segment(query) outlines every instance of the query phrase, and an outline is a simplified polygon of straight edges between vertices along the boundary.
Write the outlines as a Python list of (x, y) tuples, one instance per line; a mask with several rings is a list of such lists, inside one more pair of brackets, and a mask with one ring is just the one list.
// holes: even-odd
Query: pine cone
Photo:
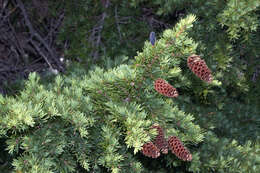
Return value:
[(182, 143), (177, 137), (173, 136), (172, 136), (170, 137), (169, 137), (168, 141), (168, 145), (170, 149), (171, 149), (173, 154), (175, 154), (178, 158), (183, 160), (186, 161), (190, 161), (192, 160), (192, 156), (188, 150), (184, 147)]
[(199, 77), (200, 79), (205, 81), (209, 83), (212, 82), (212, 76), (211, 71), (206, 64), (205, 61), (200, 58), (200, 56), (194, 54), (190, 56), (189, 56), (187, 60), (187, 64), (190, 69), (191, 69), (193, 73)]
[(160, 156), (160, 150), (151, 142), (149, 142), (147, 143), (142, 146), (142, 152), (145, 156), (149, 157), (156, 158)]
[(172, 97), (176, 97), (178, 96), (178, 92), (177, 92), (176, 88), (175, 88), (169, 84), (164, 80), (160, 78), (158, 78), (154, 83), (154, 87), (156, 91), (165, 96)]
[(165, 140), (163, 129), (158, 125), (153, 125), (152, 128), (156, 128), (158, 133), (158, 134), (154, 140), (153, 142), (160, 151), (162, 151), (163, 154), (167, 154), (168, 152), (168, 145), (166, 139)]

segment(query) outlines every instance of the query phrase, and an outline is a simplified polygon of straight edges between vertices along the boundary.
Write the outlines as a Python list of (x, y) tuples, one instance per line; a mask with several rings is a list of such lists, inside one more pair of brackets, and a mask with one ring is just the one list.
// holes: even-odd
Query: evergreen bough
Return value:
[[(219, 136), (214, 131), (214, 127), (203, 126), (203, 118), (183, 111), (186, 102), (180, 93), (177, 98), (169, 98), (159, 94), (154, 88), (154, 81), (159, 78), (163, 78), (179, 90), (183, 88), (192, 88), (195, 77), (186, 65), (188, 56), (196, 53), (197, 43), (187, 35), (196, 19), (192, 14), (178, 22), (173, 29), (169, 29), (164, 32), (161, 39), (157, 40), (154, 46), (145, 41), (144, 50), (138, 53), (133, 63), (106, 70), (96, 67), (88, 73), (84, 73), (77, 69), (68, 76), (57, 76), (54, 83), (43, 83), (35, 73), (31, 74), (23, 90), (16, 97), (6, 97), (0, 96), (0, 128), (1, 136), (7, 138), (7, 149), (13, 158), (12, 164), (16, 172), (44, 173), (65, 172), (111, 172), (115, 173), (149, 172), (153, 169), (162, 172), (167, 172), (171, 169), (180, 169), (195, 172), (260, 172), (260, 151), (258, 142), (252, 143), (248, 142), (239, 144), (236, 140), (232, 140)], [(192, 162), (184, 162), (177, 157), (185, 157), (180, 153), (176, 156), (170, 153), (155, 159), (145, 157), (141, 152), (146, 143), (156, 140), (156, 136), (159, 134), (155, 128), (151, 128), (155, 123), (164, 129), (164, 134), (166, 139), (171, 136), (176, 136), (177, 144), (183, 148), (182, 152), (189, 153), (183, 150), (188, 148), (192, 156), (185, 159)], [(210, 85), (200, 80), (201, 85), (219, 87), (220, 83), (214, 79)], [(148, 166), (147, 162), (155, 162), (154, 166)], [(183, 101), (183, 107), (179, 103)]]

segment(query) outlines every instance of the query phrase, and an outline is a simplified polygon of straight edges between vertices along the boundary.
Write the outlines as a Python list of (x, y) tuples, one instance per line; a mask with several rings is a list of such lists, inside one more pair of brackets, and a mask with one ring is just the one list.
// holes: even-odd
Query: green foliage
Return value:
[[(182, 9), (191, 4), (190, 0), (157, 0), (153, 1), (145, 0), (131, 0), (131, 2), (130, 4), (135, 7), (137, 7), (142, 3), (151, 3), (148, 5), (154, 6), (156, 9), (156, 14), (159, 15), (168, 15), (168, 14), (173, 12), (173, 11)], [(197, 4), (200, 1), (196, 0), (195, 0)]]
[[(13, 163), (15, 170), (25, 172), (75, 172), (80, 167), (90, 171), (101, 170), (105, 168), (114, 172), (126, 172), (130, 170), (135, 170), (140, 172), (142, 168), (135, 155), (141, 148), (143, 144), (151, 140), (156, 133), (150, 128), (153, 123), (160, 122), (166, 130), (166, 136), (177, 135), (186, 143), (198, 143), (202, 141), (203, 135), (198, 125), (192, 124), (194, 119), (192, 115), (187, 115), (176, 107), (171, 101), (165, 102), (164, 99), (158, 99), (157, 93), (151, 88), (152, 81), (149, 77), (144, 81), (139, 80), (145, 75), (143, 69), (137, 69), (129, 65), (121, 65), (117, 67), (106, 71), (98, 67), (90, 71), (88, 75), (80, 76), (75, 74), (77, 70), (67, 77), (57, 76), (53, 83), (41, 84), (40, 78), (34, 73), (30, 75), (29, 80), (25, 85), (25, 89), (16, 97), (6, 97), (1, 99), (1, 127), (2, 133), (8, 136), (7, 145), (7, 151), (15, 157)], [(169, 57), (163, 59), (163, 55), (175, 48), (169, 45), (169, 49), (164, 52), (159, 48), (164, 47), (167, 41), (172, 45), (171, 38), (182, 30), (183, 26), (190, 27), (195, 19), (195, 16), (190, 16), (186, 19), (181, 21), (174, 31), (167, 31), (164, 38), (158, 42), (158, 48), (153, 52), (157, 55), (160, 51), (163, 62), (162, 67), (168, 68), (167, 62), (172, 66), (177, 63)], [(179, 121), (184, 122), (177, 128), (172, 127), (172, 123)], [(141, 52), (136, 59), (141, 61), (145, 60)], [(151, 47), (147, 44), (144, 50), (144, 54)], [(192, 42), (186, 41), (187, 47), (192, 46)], [(151, 59), (152, 54), (147, 54), (146, 59)], [(160, 75), (157, 71), (159, 76), (166, 72), (162, 71)], [(189, 47), (183, 49), (188, 51)], [(172, 158), (171, 162), (177, 159)], [(137, 87), (140, 83), (142, 87)], [(176, 34), (170, 35), (171, 32)], [(178, 38), (183, 39), (184, 36)]]
[[(249, 95), (247, 98), (247, 104), (260, 104), (260, 100), (255, 97), (256, 92), (259, 96), (259, 76), (256, 80), (253, 76), (259, 71), (259, 54), (260, 50), (258, 45), (260, 44), (259, 11), (259, 0), (243, 1), (231, 0), (227, 1), (223, 0), (213, 0), (209, 1), (205, 0), (195, 0), (191, 1), (187, 0), (166, 0), (149, 1), (145, 0), (141, 1), (132, 0), (130, 4), (137, 7), (142, 6), (150, 8), (159, 15), (164, 17), (169, 23), (176, 22), (172, 20), (173, 16), (182, 17), (183, 15), (191, 13), (196, 15), (198, 19), (189, 34), (198, 44), (196, 53), (202, 55), (205, 60), (212, 71), (215, 72), (215, 78), (222, 82), (223, 86), (221, 90), (225, 91), (225, 95), (229, 95), (229, 91), (233, 91), (238, 95), (247, 93)], [(205, 88), (194, 85), (194, 94), (198, 96), (198, 97), (204, 93), (209, 93)]]
[(239, 0), (241, 1), (234, 0), (230, 0), (227, 5), (223, 12), (218, 15), (218, 19), (220, 23), (222, 26), (226, 26), (228, 27), (227, 31), (231, 39), (236, 39), (241, 35), (249, 36), (248, 35), (248, 33), (252, 32), (257, 30), (258, 25), (259, 25), (256, 13), (254, 13), (259, 6), (260, 6), (260, 2), (258, 1), (253, 1)]
[[(232, 58), (237, 58), (233, 53), (236, 49), (226, 34), (220, 31), (217, 19), (198, 20), (203, 16), (216, 14), (226, 8), (223, 3), (216, 1), (192, 1), (193, 6), (203, 5), (198, 10), (216, 5), (202, 15), (202, 11), (197, 11), (198, 16), (190, 15), (178, 22), (174, 28), (165, 30), (160, 39), (158, 37), (154, 47), (149, 43), (145, 41), (143, 50), (128, 64), (119, 65), (108, 60), (102, 60), (105, 68), (95, 66), (89, 72), (76, 65), (72, 66), (70, 72), (63, 76), (58, 75), (53, 82), (46, 82), (34, 73), (30, 75), (29, 79), (25, 84), (25, 89), (15, 96), (0, 96), (0, 133), (7, 145), (6, 149), (13, 158), (12, 164), (15, 171), (20, 172), (114, 172), (163, 172), (176, 171), (183, 172), (187, 171), (198, 172), (260, 172), (259, 145), (259, 108), (253, 99), (245, 97), (252, 87), (248, 76), (242, 74), (240, 78), (235, 77), (239, 73), (245, 73), (241, 67), (242, 63), (237, 63), (231, 67)], [(192, 153), (194, 159), (189, 163), (180, 160), (170, 152), (166, 155), (162, 155), (157, 159), (146, 158), (141, 153), (142, 145), (154, 138), (156, 132), (149, 127), (157, 122), (165, 131), (165, 137), (177, 136)], [(213, 70), (214, 81), (210, 84), (205, 83), (197, 78), (187, 67), (187, 57), (192, 54), (204, 54), (205, 59)], [(158, 78), (163, 78), (177, 88), (180, 96), (176, 98), (167, 98), (158, 94), (154, 88), (153, 81)], [(204, 39), (207, 32), (213, 33), (212, 38)], [(128, 59), (121, 55), (117, 62), (123, 62)], [(181, 4), (181, 1), (166, 1), (172, 3)], [(152, 5), (161, 3), (161, 1), (152, 1)], [(134, 6), (135, 1), (131, 1)], [(256, 47), (252, 45), (252, 50)]]
[[(71, 158), (75, 157), (86, 162), (86, 158), (82, 158), (82, 155), (87, 155), (86, 149), (91, 146), (85, 145), (83, 139), (87, 137), (88, 133), (87, 128), (93, 126), (94, 122), (95, 121), (91, 115), (92, 105), (88, 97), (82, 97), (82, 90), (78, 88), (71, 89), (67, 86), (65, 87), (64, 80), (59, 76), (56, 78), (54, 86), (45, 87), (39, 83), (39, 78), (35, 73), (30, 76), (29, 80), (26, 84), (26, 88), (20, 94), (19, 99), (9, 98), (5, 99), (1, 104), (2, 109), (1, 110), (2, 118), (1, 122), (3, 133), (7, 135), (11, 135), (11, 139), (7, 140), (9, 154), (19, 153), (20, 149), (24, 150), (23, 155), (13, 162), (13, 164), (17, 170), (33, 172), (48, 172), (52, 172), (56, 170), (60, 172), (70, 172), (75, 170), (75, 161)], [(77, 151), (72, 154), (69, 150), (73, 151), (73, 147), (77, 147)], [(54, 159), (57, 157), (61, 158), (58, 160)], [(76, 85), (71, 82), (71, 86)]]
[[(195, 159), (191, 164), (190, 171), (197, 172), (230, 172), (234, 173), (243, 172), (248, 172), (252, 173), (259, 172), (259, 158), (260, 160), (259, 154), (260, 150), (259, 149), (259, 144), (252, 144), (249, 140), (244, 146), (239, 145), (235, 140), (231, 140), (226, 138), (217, 137), (211, 133), (206, 134), (204, 143), (201, 147), (201, 151), (206, 150), (209, 152), (199, 152)], [(200, 157), (200, 160), (197, 158)]]
[(97, 1), (93, 0), (89, 1), (81, 0), (76, 3), (67, 1), (65, 2), (57, 2), (55, 7), (63, 6), (67, 13), (62, 30), (59, 35), (59, 43), (65, 42), (69, 43), (69, 49), (65, 51), (66, 56), (74, 60), (80, 60), (86, 63), (92, 62), (93, 60), (97, 61), (98, 59), (102, 61), (108, 57), (112, 57), (113, 58), (119, 56), (133, 56), (136, 54), (136, 50), (140, 49), (143, 45), (144, 41), (149, 34), (149, 26), (141, 18), (136, 18), (135, 16), (140, 14), (141, 9), (136, 9), (130, 6), (128, 2), (114, 1), (109, 1), (108, 8), (104, 6), (105, 1)]

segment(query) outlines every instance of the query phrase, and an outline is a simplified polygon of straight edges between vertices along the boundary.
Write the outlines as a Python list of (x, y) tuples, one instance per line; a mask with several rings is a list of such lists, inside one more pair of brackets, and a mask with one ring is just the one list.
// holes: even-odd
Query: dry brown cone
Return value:
[(158, 78), (154, 83), (154, 87), (156, 91), (165, 96), (170, 97), (176, 97), (178, 96), (178, 92), (177, 92), (176, 88), (175, 88), (169, 84), (164, 80), (160, 78)]
[(212, 76), (211, 71), (206, 64), (205, 61), (200, 58), (200, 56), (194, 54), (190, 56), (189, 56), (187, 60), (187, 64), (188, 66), (196, 76), (197, 76), (202, 80), (207, 81), (205, 82), (211, 83), (212, 81)]
[(156, 158), (160, 156), (160, 150), (151, 142), (147, 142), (149, 143), (145, 143), (142, 147), (142, 150), (141, 150), (144, 155), (148, 157)]
[(169, 148), (172, 152), (174, 154), (180, 159), (186, 161), (190, 161), (192, 160), (192, 156), (188, 150), (184, 147), (182, 143), (177, 137), (173, 136), (170, 136), (168, 140), (168, 144)]
[(168, 152), (168, 145), (166, 140), (164, 136), (164, 133), (162, 127), (161, 127), (158, 125), (154, 125), (150, 128), (154, 128), (158, 130), (157, 131), (158, 135), (156, 137), (153, 141), (153, 142), (156, 146), (163, 154), (167, 154)]

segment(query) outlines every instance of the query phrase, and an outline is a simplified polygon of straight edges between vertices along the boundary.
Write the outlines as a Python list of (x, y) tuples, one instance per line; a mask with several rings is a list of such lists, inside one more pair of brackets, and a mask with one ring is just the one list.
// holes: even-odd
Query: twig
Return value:
[(120, 18), (118, 23), (121, 24), (126, 24), (130, 23), (129, 19), (133, 18), (130, 16), (124, 16), (126, 17), (122, 17)]
[[(101, 18), (97, 25), (99, 26), (95, 26), (92, 30), (92, 33), (90, 37), (90, 40), (94, 42), (92, 42), (92, 46), (96, 48), (96, 50), (95, 51), (91, 53), (93, 57), (93, 59), (95, 62), (98, 58), (99, 53), (97, 52), (99, 52), (98, 47), (100, 46), (101, 42), (101, 33), (103, 29), (105, 19), (107, 16), (107, 15), (106, 11), (104, 11), (101, 16)], [(104, 0), (104, 3), (103, 4), (105, 8), (108, 8), (109, 4), (109, 0)]]
[[(45, 47), (50, 53), (53, 58), (54, 56), (51, 50), (47, 44), (41, 37), (41, 36), (37, 34), (39, 33), (36, 33), (29, 19), (24, 6), (22, 2), (20, 1), (22, 0), (16, 0), (18, 5), (21, 10), (25, 20), (26, 25), (27, 25), (32, 36), (32, 37), (35, 36), (42, 42)], [(42, 55), (46, 62), (49, 66), (52, 70), (53, 69), (52, 65), (49, 63), (48, 58), (44, 55)], [(38, 46), (37, 48), (35, 47), (37, 50), (38, 48), (37, 52), (39, 50)], [(41, 53), (40, 51), (39, 53)]]
[[(24, 5), (21, 0), (16, 0), (17, 2), (18, 7), (20, 8), (24, 17), (25, 21), (26, 24), (29, 29), (30, 33), (31, 33), (31, 37), (36, 37), (46, 49), (50, 55), (51, 57), (56, 63), (60, 68), (62, 70), (63, 70), (62, 66), (60, 64), (56, 59), (54, 55), (53, 51), (42, 37), (36, 32), (31, 23), (28, 16), (26, 11)], [(53, 68), (49, 61), (47, 56), (43, 54), (39, 47), (36, 46), (34, 41), (31, 38), (31, 41), (33, 45), (39, 52), (51, 69), (53, 69)]]
[(14, 28), (13, 27), (10, 22), (9, 17), (8, 19), (8, 23), (13, 35), (15, 39), (15, 41), (14, 42), (19, 51), (22, 56), (23, 61), (26, 62), (24, 58), (25, 56), (25, 52), (22, 46), (21, 45), (20, 40), (18, 38)]
[(161, 27), (165, 28), (169, 28), (171, 26), (168, 24), (163, 22), (156, 19), (155, 18), (156, 15), (154, 13), (152, 9), (148, 8), (144, 8), (142, 9), (144, 14), (143, 15), (141, 20), (145, 21), (146, 22), (153, 28), (161, 28)]
[(117, 26), (118, 34), (119, 32), (119, 38), (121, 42), (122, 39), (121, 30), (120, 29), (118, 17), (117, 10), (117, 6), (116, 4), (115, 11), (115, 18)]
[[(45, 39), (46, 40), (50, 39), (50, 44), (52, 44), (52, 42), (56, 39), (52, 39), (54, 34), (56, 30), (58, 30), (61, 25), (65, 15), (64, 11), (63, 10), (59, 16), (58, 20), (54, 20), (57, 22), (53, 24), (51, 24), (49, 33), (47, 35)], [(53, 23), (52, 20), (51, 23)]]
[(49, 66), (52, 71), (53, 69), (53, 68), (48, 60), (48, 58), (46, 56), (41, 50), (37, 44), (36, 42), (31, 39), (32, 40), (30, 40), (33, 46), (45, 60), (46, 60), (48, 61), (46, 61)]

